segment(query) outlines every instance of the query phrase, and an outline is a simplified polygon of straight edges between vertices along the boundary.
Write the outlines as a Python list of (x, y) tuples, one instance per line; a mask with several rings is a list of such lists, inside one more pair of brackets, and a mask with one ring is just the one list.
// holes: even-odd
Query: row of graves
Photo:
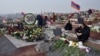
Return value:
[[(45, 30), (46, 34), (50, 37), (50, 39), (55, 37), (55, 34), (56, 36), (57, 34), (56, 38), (57, 36), (59, 39), (58, 35), (60, 35), (60, 36), (60, 38), (60, 39), (54, 40), (54, 38), (52, 42), (53, 48), (49, 49), (52, 51), (57, 50), (58, 51), (60, 49), (59, 53), (61, 51), (63, 52), (65, 56), (72, 56), (70, 55), (77, 56), (83, 56), (81, 55), (85, 56), (86, 53), (91, 53), (91, 50), (94, 50), (95, 53), (95, 51), (100, 52), (100, 47), (99, 49), (100, 45), (100, 12), (96, 12), (94, 13), (88, 16), (90, 17), (86, 18), (83, 14), (82, 16), (87, 26), (88, 25), (89, 26), (91, 30), (90, 35), (89, 41), (88, 41), (85, 43), (84, 44), (80, 42), (77, 42), (76, 36), (74, 32), (74, 29), (78, 27), (79, 23), (78, 25), (78, 21), (77, 18), (73, 17), (74, 18), (70, 18), (71, 24), (72, 22), (73, 29), (70, 33), (70, 31), (67, 31), (61, 28), (64, 28), (65, 24), (67, 20), (65, 20), (67, 19), (56, 22), (58, 25), (56, 25), (47, 29)], [(50, 33), (51, 31), (51, 34), (48, 34), (48, 31)], [(61, 34), (62, 31), (62, 35), (61, 36), (60, 33)], [(60, 54), (57, 55), (59, 56)], [(95, 56), (94, 53), (93, 55)], [(57, 30), (54, 30), (55, 29)], [(47, 30), (47, 33), (46, 31)]]
[[(47, 55), (50, 56), (50, 55), (52, 56), (52, 54), (55, 54), (55, 56), (84, 56), (88, 53), (90, 52), (90, 48), (86, 46), (84, 46), (82, 42), (77, 42), (73, 40), (75, 38), (69, 39), (72, 37), (76, 37), (76, 35), (71, 32), (67, 31), (66, 31), (63, 29), (61, 28), (65, 27), (62, 25), (65, 24), (60, 22), (64, 22), (67, 20), (63, 20), (58, 23), (59, 22), (55, 22), (55, 24), (53, 25), (51, 25), (47, 28), (40, 28), (36, 25), (35, 24), (36, 20), (35, 16), (31, 13), (29, 13), (25, 15), (23, 19), (25, 20), (23, 21), (27, 24), (23, 25), (22, 22), (17, 25), (18, 26), (7, 27), (7, 30), (6, 28), (5, 33), (10, 35), (16, 38), (16, 39), (20, 39), (27, 42), (32, 42), (36, 41), (43, 40), (40, 45), (36, 45), (39, 46), (35, 49), (39, 52), (44, 53), (48, 52)], [(97, 36), (100, 36), (100, 22), (99, 24), (100, 18), (98, 17), (97, 16), (96, 20), (90, 21), (92, 20), (88, 21), (84, 21), (87, 22), (87, 26), (88, 24), (90, 28), (91, 26), (91, 38), (93, 38), (99, 40), (100, 40), (100, 38)], [(76, 28), (78, 26), (77, 21), (75, 18), (74, 19), (70, 19), (71, 23), (72, 21), (73, 28)], [(88, 23), (91, 22), (93, 24)], [(97, 21), (96, 22), (96, 23), (93, 22)], [(91, 16), (90, 18), (92, 18)], [(95, 19), (94, 17), (93, 19)], [(2, 31), (4, 31), (3, 29)]]
[[(81, 15), (81, 16), (83, 19), (86, 25), (87, 25), (91, 28), (90, 37), (97, 40), (100, 40), (100, 36), (99, 38), (100, 34), (100, 12), (99, 11), (97, 12), (92, 13), (94, 14), (89, 15), (88, 19), (87, 17), (84, 16), (86, 15)], [(72, 21), (73, 28), (77, 28), (78, 26), (78, 19), (75, 17), (76, 15), (72, 18), (70, 18), (71, 23)]]

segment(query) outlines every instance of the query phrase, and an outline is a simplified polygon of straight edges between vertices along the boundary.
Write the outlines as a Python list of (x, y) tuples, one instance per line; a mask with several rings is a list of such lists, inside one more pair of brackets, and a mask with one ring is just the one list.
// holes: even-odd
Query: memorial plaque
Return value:
[(27, 13), (24, 17), (24, 20), (26, 24), (34, 24), (36, 20), (35, 16), (31, 13)]

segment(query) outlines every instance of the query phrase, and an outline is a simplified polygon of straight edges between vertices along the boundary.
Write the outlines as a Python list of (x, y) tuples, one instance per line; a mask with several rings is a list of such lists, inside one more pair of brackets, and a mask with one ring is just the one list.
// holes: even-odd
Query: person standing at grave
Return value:
[(43, 26), (45, 27), (47, 23), (46, 23), (48, 19), (48, 17), (46, 15), (43, 20)]
[(77, 14), (78, 23), (81, 24), (85, 21), (84, 20), (81, 16), (80, 14)]
[(46, 22), (46, 24), (49, 28), (50, 24), (51, 26), (53, 22), (52, 23), (52, 18), (48, 18)]
[(89, 16), (89, 14), (87, 10), (85, 13), (86, 20), (88, 20)]
[(37, 15), (38, 27), (42, 28), (43, 24), (43, 19), (41, 15)]
[(56, 17), (55, 13), (53, 13), (53, 18), (52, 18), (54, 23), (55, 23)]

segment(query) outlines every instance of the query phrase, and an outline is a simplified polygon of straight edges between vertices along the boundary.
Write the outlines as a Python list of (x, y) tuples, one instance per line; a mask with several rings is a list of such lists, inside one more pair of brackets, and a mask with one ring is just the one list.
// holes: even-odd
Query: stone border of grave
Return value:
[[(92, 40), (89, 40), (85, 43), (83, 44), (92, 48), (94, 48), (98, 50), (100, 50), (100, 40), (94, 40), (96, 41)], [(97, 41), (98, 41), (98, 42), (97, 43)]]
[(97, 40), (100, 40), (100, 33), (91, 31), (90, 33), (90, 37)]

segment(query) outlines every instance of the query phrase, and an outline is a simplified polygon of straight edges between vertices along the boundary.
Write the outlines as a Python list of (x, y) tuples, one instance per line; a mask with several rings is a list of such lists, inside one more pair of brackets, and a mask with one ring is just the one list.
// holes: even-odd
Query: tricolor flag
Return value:
[(71, 2), (71, 7), (77, 10), (80, 10), (80, 5), (72, 1)]

